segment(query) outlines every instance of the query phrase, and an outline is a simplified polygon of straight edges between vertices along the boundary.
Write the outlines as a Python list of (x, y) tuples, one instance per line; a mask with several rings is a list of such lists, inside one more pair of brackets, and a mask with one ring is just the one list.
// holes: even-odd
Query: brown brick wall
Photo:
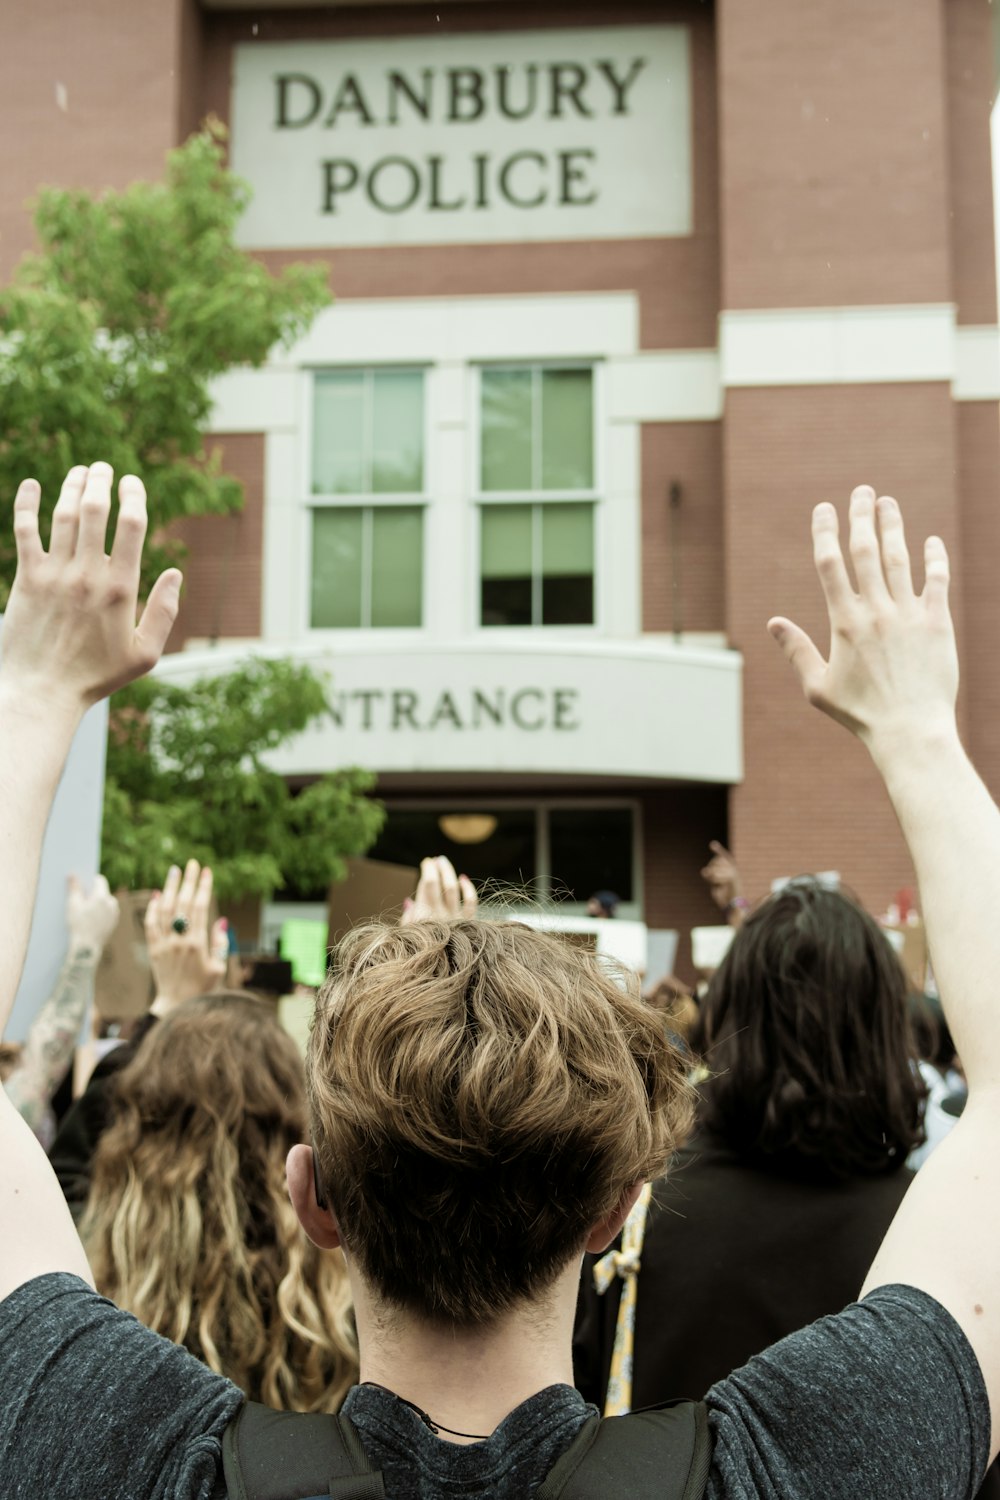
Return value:
[(953, 292), (960, 324), (995, 323), (997, 314), (997, 272), (994, 248), (994, 207), (991, 186), (992, 159), (990, 135), (990, 119), (993, 97), (993, 20), (989, 5), (979, 0), (948, 0), (946, 11), (950, 216)]
[(965, 634), (961, 693), (967, 745), (974, 762), (995, 797), (1000, 797), (1000, 609), (1000, 589), (997, 582), (997, 567), (1000, 560), (1000, 426), (997, 402), (961, 403), (956, 406), (959, 483), (962, 506), (962, 547), (958, 569)]
[(178, 523), (171, 529), (190, 549), (184, 567), (185, 582), (178, 622), (168, 644), (168, 650), (178, 650), (191, 638), (259, 637), (261, 628), (263, 533), (264, 437), (258, 433), (212, 437), (210, 446), (220, 448), (225, 469), (243, 482), (245, 493), (244, 510), (231, 515), (193, 517)]
[(722, 304), (730, 309), (948, 301), (951, 295), (948, 205), (946, 197), (947, 148), (942, 13), (952, 8), (931, 0), (718, 0), (721, 192), (723, 233)]
[(4, 280), (34, 240), (29, 205), (43, 184), (98, 190), (124, 187), (137, 178), (157, 178), (162, 172), (164, 151), (176, 143), (180, 0), (36, 0), (6, 16), (0, 56), (0, 139), (4, 140), (3, 193), (0, 203), (0, 280)]
[(729, 627), (732, 644), (744, 653), (746, 781), (730, 797), (730, 830), (733, 848), (753, 892), (764, 890), (773, 877), (836, 867), (868, 906), (883, 907), (898, 887), (912, 882), (909, 861), (883, 790), (863, 748), (844, 731), (807, 706), (782, 655), (764, 628), (771, 614), (786, 614), (811, 632), (824, 653), (828, 645), (825, 611), (812, 565), (808, 522), (815, 501), (835, 500), (844, 519), (850, 490), (861, 481), (896, 495), (904, 507), (917, 560), (923, 537), (933, 530), (944, 536), (954, 556), (956, 609), (960, 613), (964, 582), (958, 530), (954, 407), (946, 384), (730, 391), (727, 402), (724, 443), (727, 526), (726, 570)]
[[(324, 260), (331, 262), (331, 284), (338, 298), (446, 296), (632, 290), (639, 294), (641, 347), (715, 347), (719, 293), (718, 158), (714, 27), (710, 6), (690, 0), (654, 4), (631, 0), (613, 16), (616, 24), (684, 21), (691, 31), (695, 208), (695, 234), (674, 239), (455, 246), (416, 246), (336, 249), (324, 252), (269, 252), (261, 256), (274, 269), (295, 261)], [(608, 10), (593, 3), (533, 6), (521, 2), (512, 6), (449, 5), (438, 24), (426, 8), (410, 6), (280, 12), (212, 13), (206, 16), (204, 78), (200, 111), (228, 118), (233, 44), (256, 36), (263, 40), (381, 34), (396, 37), (424, 33), (594, 26), (608, 23)]]
[(677, 544), (678, 613), (683, 631), (721, 631), (725, 629), (722, 456), (722, 425), (716, 422), (650, 423), (642, 428), (642, 630), (663, 633), (675, 629), (674, 568), (669, 490), (672, 480), (681, 485), (681, 499), (673, 529)]
[(645, 919), (650, 927), (679, 929), (676, 973), (690, 982), (694, 977), (691, 961), (690, 930), (695, 925), (717, 925), (723, 920), (717, 907), (712, 903), (699, 873), (710, 857), (709, 844), (714, 838), (724, 842), (727, 836), (726, 788), (709, 786), (685, 786), (647, 793), (643, 799)]

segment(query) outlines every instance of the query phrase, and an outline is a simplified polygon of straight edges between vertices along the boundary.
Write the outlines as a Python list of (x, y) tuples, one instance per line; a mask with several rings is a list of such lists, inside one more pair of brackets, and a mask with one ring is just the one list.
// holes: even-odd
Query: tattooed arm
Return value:
[(54, 1133), (50, 1102), (69, 1068), (83, 1021), (93, 996), (96, 969), (104, 947), (119, 920), (118, 906), (103, 876), (99, 876), (90, 895), (85, 895), (75, 878), (71, 879), (67, 915), (70, 937), (68, 952), (52, 993), (33, 1022), (20, 1061), (5, 1086), (8, 1097), (47, 1150), (51, 1145)]

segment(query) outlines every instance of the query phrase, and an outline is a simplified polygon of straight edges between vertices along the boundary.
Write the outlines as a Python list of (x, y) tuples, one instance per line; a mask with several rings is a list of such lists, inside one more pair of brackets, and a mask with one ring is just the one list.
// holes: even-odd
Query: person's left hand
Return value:
[(71, 952), (88, 951), (99, 959), (121, 916), (118, 903), (110, 891), (106, 877), (97, 875), (91, 893), (85, 893), (76, 875), (70, 875), (67, 902), (67, 923), (69, 930)]
[(22, 481), (14, 501), (14, 525), (18, 563), (5, 617), (0, 683), (17, 688), (23, 699), (76, 714), (151, 669), (160, 658), (178, 611), (181, 575), (175, 568), (164, 572), (156, 582), (137, 626), (136, 619), (141, 555), (147, 524), (145, 488), (137, 477), (125, 475), (119, 487), (119, 509), (111, 555), (105, 555), (105, 538), (111, 506), (112, 469), (106, 462), (70, 469), (53, 513), (49, 551), (44, 550), (39, 533), (40, 486), (33, 478)]
[(222, 917), (210, 928), (209, 921), (213, 882), (212, 870), (191, 859), (187, 864), (182, 878), (180, 869), (175, 866), (169, 871), (162, 892), (155, 892), (147, 908), (144, 927), (156, 993), (152, 1008), (154, 1013), (163, 1016), (187, 1000), (212, 992), (223, 984), (227, 972), (228, 940), (228, 922)]
[(402, 925), (423, 920), (453, 921), (459, 918), (469, 920), (477, 915), (478, 897), (472, 881), (465, 875), (457, 876), (452, 864), (446, 856), (422, 859), (420, 877), (414, 898), (406, 901), (401, 918)]

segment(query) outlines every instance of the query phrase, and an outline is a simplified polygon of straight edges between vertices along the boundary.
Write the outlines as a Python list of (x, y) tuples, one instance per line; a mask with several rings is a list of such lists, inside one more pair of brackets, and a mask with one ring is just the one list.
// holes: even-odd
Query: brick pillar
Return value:
[(189, 129), (194, 116), (189, 97), (201, 23), (192, 0), (87, 0), (34, 0), (7, 18), (7, 43), (0, 50), (0, 137), (6, 142), (3, 199), (0, 205), (0, 279), (4, 280), (33, 241), (30, 205), (42, 183), (98, 191), (161, 176), (164, 154)]
[[(780, 329), (765, 316), (783, 310), (938, 306), (953, 303), (951, 169), (962, 142), (949, 141), (949, 49), (941, 0), (719, 0), (722, 314), (752, 309), (764, 315), (758, 329), (762, 362)], [(818, 499), (845, 504), (853, 484), (867, 482), (902, 499), (916, 544), (933, 528), (951, 544), (959, 591), (962, 565), (956, 411), (948, 378), (909, 380), (904, 367), (890, 382), (847, 381), (836, 371), (825, 385), (802, 379), (728, 389), (723, 429), (727, 618), (731, 640), (746, 656), (746, 780), (731, 796), (730, 838), (750, 888), (761, 889), (772, 876), (836, 867), (869, 906), (880, 907), (913, 875), (892, 815), (864, 751), (806, 706), (764, 624), (771, 613), (790, 614), (826, 642), (821, 603), (809, 553), (809, 513)], [(990, 195), (979, 165), (978, 189)]]

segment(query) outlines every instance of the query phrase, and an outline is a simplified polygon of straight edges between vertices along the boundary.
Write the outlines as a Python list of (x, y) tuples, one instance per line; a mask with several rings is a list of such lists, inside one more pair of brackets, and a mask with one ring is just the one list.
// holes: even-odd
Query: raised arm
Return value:
[(1000, 1130), (1000, 935), (995, 894), (1000, 872), (1000, 812), (961, 748), (955, 720), (958, 665), (948, 601), (949, 568), (944, 544), (933, 536), (924, 544), (925, 582), (922, 593), (915, 592), (899, 506), (863, 486), (850, 497), (850, 549), (857, 589), (849, 577), (839, 541), (836, 511), (829, 505), (816, 506), (813, 519), (814, 556), (830, 617), (831, 647), (827, 661), (802, 629), (776, 617), (768, 626), (788, 656), (808, 699), (863, 740), (883, 777), (916, 867), (933, 963), (948, 1021), (969, 1080), (969, 1103), (958, 1125), (929, 1159), (909, 1189), (865, 1282), (864, 1293), (893, 1282), (914, 1285), (938, 1299), (960, 1323), (976, 1352), (990, 1393), (994, 1455), (1000, 1448)]
[(119, 921), (119, 908), (104, 876), (98, 876), (90, 893), (85, 893), (75, 877), (71, 877), (67, 904), (68, 950), (52, 992), (33, 1021), (24, 1048), (21, 1063), (6, 1084), (7, 1095), (45, 1147), (50, 1147), (55, 1129), (50, 1104), (72, 1061), (81, 1027), (93, 998), (97, 966), (107, 942)]
[[(147, 524), (145, 494), (139, 479), (126, 476), (119, 488), (119, 513), (112, 552), (105, 556), (105, 538), (111, 506), (112, 470), (105, 463), (71, 469), (54, 510), (49, 551), (43, 549), (38, 526), (40, 491), (36, 481), (26, 480), (18, 489), (13, 514), (19, 566), (5, 616), (0, 673), (0, 912), (0, 1034), (9, 1019), (27, 948), (44, 830), (73, 735), (86, 708), (156, 664), (178, 609), (180, 574), (172, 569), (157, 581), (138, 625), (136, 621), (140, 558)], [(41, 1148), (6, 1096), (0, 1098), (0, 1298), (43, 1271), (70, 1270), (88, 1277), (86, 1261), (57, 1184)]]

